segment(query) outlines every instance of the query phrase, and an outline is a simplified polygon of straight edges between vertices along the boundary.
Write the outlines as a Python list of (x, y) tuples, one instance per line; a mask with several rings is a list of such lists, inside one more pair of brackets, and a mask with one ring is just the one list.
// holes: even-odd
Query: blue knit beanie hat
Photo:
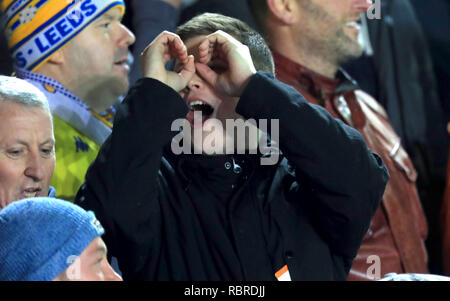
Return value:
[(69, 202), (52, 198), (34, 198), (13, 202), (0, 211), (0, 281), (50, 281), (54, 279), (70, 266), (72, 256), (79, 256), (95, 238), (103, 234), (104, 230), (91, 210), (87, 212), (81, 208)]

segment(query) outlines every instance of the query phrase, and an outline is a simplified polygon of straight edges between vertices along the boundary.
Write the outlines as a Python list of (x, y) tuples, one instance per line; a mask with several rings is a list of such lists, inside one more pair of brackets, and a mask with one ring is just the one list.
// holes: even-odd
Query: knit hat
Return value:
[(79, 256), (95, 238), (103, 234), (104, 230), (92, 212), (87, 212), (81, 208), (69, 202), (51, 198), (33, 198), (13, 202), (0, 211), (0, 281), (51, 281), (68, 268), (73, 261), (74, 256)]
[(32, 71), (36, 70), (39, 66), (49, 59), (51, 55), (65, 45), (87, 26), (107, 11), (114, 7), (119, 7), (123, 16), (125, 9), (124, 1), (104, 0), (3, 0), (1, 3), (1, 9), (4, 13), (4, 19), (9, 48), (12, 55), (15, 60), (16, 67)]

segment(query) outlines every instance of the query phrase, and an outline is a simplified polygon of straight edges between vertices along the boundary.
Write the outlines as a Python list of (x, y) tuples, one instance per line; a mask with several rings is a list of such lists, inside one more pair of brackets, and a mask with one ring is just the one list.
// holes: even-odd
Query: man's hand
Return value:
[[(169, 86), (178, 92), (185, 88), (187, 84), (192, 78), (195, 73), (194, 56), (188, 56), (186, 47), (178, 35), (167, 31), (164, 31), (153, 40), (141, 54), (142, 70), (143, 76), (146, 77), (156, 79)], [(178, 73), (166, 70), (165, 66), (167, 62), (174, 58), (179, 60), (183, 64), (183, 68)]]
[(199, 54), (195, 66), (198, 74), (216, 90), (232, 97), (240, 97), (248, 83), (252, 75), (256, 73), (250, 53), (249, 48), (238, 41), (230, 35), (220, 30), (207, 36), (205, 40), (199, 45)]

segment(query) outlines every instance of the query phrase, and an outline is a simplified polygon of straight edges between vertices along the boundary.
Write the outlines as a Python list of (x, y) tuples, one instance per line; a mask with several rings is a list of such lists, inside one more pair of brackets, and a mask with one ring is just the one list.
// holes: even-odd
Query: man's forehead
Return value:
[(0, 101), (0, 124), (4, 122), (1, 121), (10, 122), (15, 119), (30, 118), (35, 121), (38, 120), (42, 122), (47, 122), (47, 121), (51, 123), (52, 118), (51, 117), (51, 113), (43, 107), (35, 106), (26, 106), (12, 101), (6, 100), (2, 100), (4, 101)]
[(0, 114), (10, 114), (11, 110), (13, 112), (20, 111), (21, 108), (24, 108), (24, 105), (22, 105), (14, 101), (10, 100), (7, 98), (6, 98), (1, 101), (0, 102)]
[(92, 255), (94, 256), (99, 253), (106, 254), (107, 250), (106, 246), (102, 239), (99, 237), (97, 237), (90, 243), (86, 250), (86, 251), (90, 257)]
[(198, 52), (198, 47), (201, 42), (206, 38), (206, 35), (198, 35), (200, 36), (195, 36), (183, 41), (187, 48), (187, 50), (189, 54), (193, 54), (195, 57), (195, 53)]
[(103, 21), (106, 20), (112, 21), (115, 20), (122, 20), (124, 15), (123, 16), (122, 11), (121, 9), (117, 7), (113, 7), (101, 15), (97, 20), (97, 22)]
[(96, 27), (97, 27), (99, 23), (106, 22), (110, 22), (118, 20), (121, 21), (123, 17), (121, 9), (117, 7), (113, 7), (104, 13), (100, 16), (93, 22), (87, 27), (84, 29), (77, 35), (75, 37), (71, 42), (76, 41), (82, 39), (88, 39), (92, 38), (91, 34)]

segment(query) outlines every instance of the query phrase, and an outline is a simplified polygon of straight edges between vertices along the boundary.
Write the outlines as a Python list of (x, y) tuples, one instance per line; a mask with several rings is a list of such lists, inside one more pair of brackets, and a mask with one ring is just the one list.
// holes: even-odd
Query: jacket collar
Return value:
[[(279, 158), (277, 165), (281, 162), (283, 155), (277, 146), (268, 146), (264, 153), (261, 153), (259, 148), (257, 154), (246, 154), (224, 155), (212, 156), (188, 154), (175, 155), (170, 148), (170, 143), (164, 147), (164, 157), (169, 160), (174, 168), (181, 176), (184, 182), (190, 182), (192, 176), (191, 171), (195, 171), (195, 173), (201, 172), (207, 175), (222, 176), (228, 177), (227, 175), (232, 174), (231, 178), (233, 178), (237, 175), (253, 170), (260, 165), (261, 158), (271, 156), (272, 152), (278, 152)], [(227, 164), (231, 164), (230, 169), (225, 168)], [(276, 144), (272, 141), (274, 145)]]
[(322, 75), (304, 66), (297, 63), (278, 53), (273, 50), (273, 55), (277, 70), (283, 70), (288, 76), (296, 81), (295, 83), (303, 90), (308, 91), (314, 97), (324, 101), (335, 95), (358, 89), (357, 83), (340, 67), (335, 78), (330, 78)]

